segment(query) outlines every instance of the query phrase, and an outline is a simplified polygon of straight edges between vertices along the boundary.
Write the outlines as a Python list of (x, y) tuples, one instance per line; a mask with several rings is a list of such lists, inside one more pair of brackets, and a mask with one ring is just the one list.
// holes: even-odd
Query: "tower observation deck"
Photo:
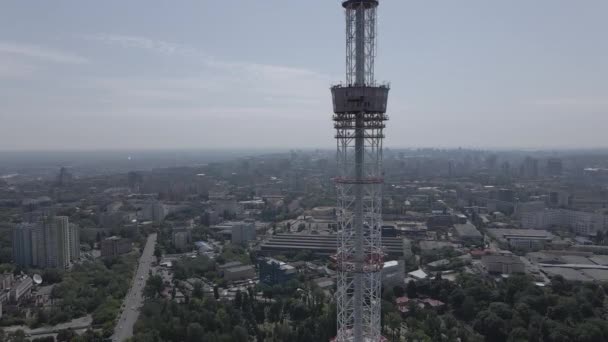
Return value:
[(333, 119), (336, 131), (338, 175), (335, 179), (337, 192), (338, 248), (336, 256), (338, 271), (336, 299), (337, 305), (337, 333), (335, 341), (374, 342), (385, 341), (381, 334), (381, 272), (384, 256), (381, 244), (382, 208), (382, 154), (385, 123), (388, 119), (386, 114), (389, 86), (376, 84), (374, 77), (374, 61), (376, 54), (377, 11), (379, 0), (348, 0), (342, 2), (346, 18), (346, 83), (331, 87), (334, 114)]

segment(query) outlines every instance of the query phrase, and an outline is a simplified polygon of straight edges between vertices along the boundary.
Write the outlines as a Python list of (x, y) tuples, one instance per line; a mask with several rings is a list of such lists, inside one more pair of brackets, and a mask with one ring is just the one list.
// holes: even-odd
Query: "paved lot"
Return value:
[(154, 260), (154, 250), (157, 238), (156, 234), (149, 235), (143, 252), (131, 287), (124, 301), (124, 307), (119, 319), (113, 335), (111, 336), (112, 341), (119, 342), (124, 341), (133, 336), (133, 327), (138, 317), (140, 308), (143, 304), (143, 290), (147, 281), (151, 264)]

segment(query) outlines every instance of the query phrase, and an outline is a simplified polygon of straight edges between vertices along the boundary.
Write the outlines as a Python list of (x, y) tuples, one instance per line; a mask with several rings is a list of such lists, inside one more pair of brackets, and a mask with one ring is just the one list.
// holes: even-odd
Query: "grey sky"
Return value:
[[(230, 148), (249, 147), (333, 147), (329, 85), (344, 79), (344, 21), (338, 0), (294, 0), (88, 1), (14, 1), (4, 1), (0, 6), (0, 149)], [(379, 15), (379, 46), (376, 79), (391, 81), (387, 146), (503, 147), (608, 147), (608, 0), (521, 0), (503, 1), (469, 0), (456, 1), (382, 0)]]

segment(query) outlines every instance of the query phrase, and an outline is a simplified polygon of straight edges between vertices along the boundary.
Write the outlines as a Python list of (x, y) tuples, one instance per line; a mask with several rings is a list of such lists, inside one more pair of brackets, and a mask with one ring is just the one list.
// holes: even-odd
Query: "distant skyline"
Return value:
[[(344, 17), (338, 1), (235, 0), (231, 1), (119, 1), (87, 2), (67, 0), (48, 2), (5, 1), (0, 8), (0, 150), (42, 150), (191, 149), (249, 149), (330, 148), (334, 145), (329, 86), (344, 80)], [(608, 20), (608, 1), (518, 0), (503, 2), (476, 0), (448, 2), (381, 0), (379, 15), (379, 47), (376, 68), (377, 81), (391, 81), (386, 147), (515, 148), (547, 149), (608, 147)]]

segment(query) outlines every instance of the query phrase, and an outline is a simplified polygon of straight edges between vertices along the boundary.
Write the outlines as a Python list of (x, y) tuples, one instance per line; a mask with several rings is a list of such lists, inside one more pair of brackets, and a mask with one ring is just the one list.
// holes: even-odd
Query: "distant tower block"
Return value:
[(374, 79), (374, 60), (376, 52), (376, 10), (379, 4), (378, 0), (349, 0), (342, 2), (346, 16), (346, 83), (332, 87), (334, 114), (333, 118), (336, 131), (338, 173), (336, 180), (338, 203), (337, 215), (338, 225), (338, 240), (337, 261), (338, 271), (336, 299), (337, 303), (337, 335), (334, 341), (374, 342), (386, 340), (381, 336), (381, 272), (384, 257), (381, 245), (382, 209), (382, 155), (383, 129), (388, 118), (386, 114), (389, 86), (377, 85)]

